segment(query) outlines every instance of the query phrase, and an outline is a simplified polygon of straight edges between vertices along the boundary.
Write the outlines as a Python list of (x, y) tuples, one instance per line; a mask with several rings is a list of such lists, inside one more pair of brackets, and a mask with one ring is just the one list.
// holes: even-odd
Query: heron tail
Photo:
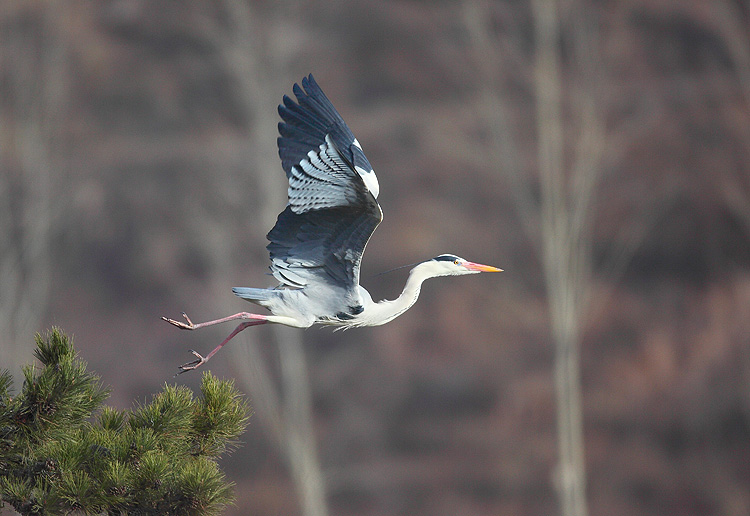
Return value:
[(239, 297), (264, 306), (266, 302), (273, 298), (275, 294), (274, 290), (270, 289), (243, 287), (233, 287), (233, 292)]

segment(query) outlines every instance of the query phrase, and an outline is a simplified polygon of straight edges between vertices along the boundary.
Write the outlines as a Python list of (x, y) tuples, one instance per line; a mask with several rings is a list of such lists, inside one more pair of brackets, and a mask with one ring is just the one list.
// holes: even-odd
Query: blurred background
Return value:
[(197, 388), (200, 373), (171, 377), (194, 349), (206, 354), (232, 330), (232, 324), (185, 333), (159, 320), (187, 312), (196, 323), (252, 308), (231, 294), (231, 286), (270, 286), (265, 235), (285, 205), (286, 185), (275, 147), (278, 102), (310, 71), (357, 135), (378, 175), (385, 218), (364, 255), (362, 282), (378, 300), (399, 295), (408, 269), (376, 277), (376, 273), (447, 252), (506, 269), (502, 274), (428, 281), (415, 307), (387, 326), (341, 332), (260, 327), (245, 331), (208, 364), (213, 374), (235, 378), (255, 409), (241, 448), (222, 462), (238, 499), (226, 514), (301, 515), (746, 515), (750, 513), (750, 9), (747, 0), (701, 0), (293, 1), (5, 0), (0, 11), (0, 363), (20, 380), (20, 364), (32, 361), (33, 333), (57, 325), (74, 337), (78, 352), (114, 391), (110, 403), (123, 409), (174, 382)]

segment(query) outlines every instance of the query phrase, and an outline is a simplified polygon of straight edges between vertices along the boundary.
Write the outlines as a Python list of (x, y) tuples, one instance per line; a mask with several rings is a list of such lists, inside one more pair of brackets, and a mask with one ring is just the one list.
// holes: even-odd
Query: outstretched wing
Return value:
[(373, 170), (356, 138), (311, 75), (302, 80), (302, 87), (295, 84), (293, 90), (297, 103), (285, 95), (279, 109), (280, 116), (278, 145), (280, 157), (289, 182), (287, 208), (279, 215), (276, 225), (268, 234), (272, 273), (285, 286), (301, 288), (310, 286), (343, 289), (347, 306), (359, 306), (360, 302), (358, 285), (361, 258), (369, 238), (382, 219), (382, 212), (377, 202), (378, 184)]

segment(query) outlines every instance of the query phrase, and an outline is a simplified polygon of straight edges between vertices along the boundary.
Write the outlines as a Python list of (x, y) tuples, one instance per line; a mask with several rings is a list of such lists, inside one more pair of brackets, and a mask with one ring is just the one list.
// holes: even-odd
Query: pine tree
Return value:
[(77, 357), (70, 339), (56, 328), (45, 336), (37, 335), (35, 355), (42, 367), (27, 366), (23, 369), (24, 381), (19, 395), (11, 397), (12, 379), (7, 371), (0, 373), (0, 507), (6, 502), (22, 515), (96, 514), (119, 515), (216, 515), (232, 500), (231, 483), (226, 480), (217, 463), (218, 456), (234, 447), (247, 422), (249, 410), (231, 381), (220, 381), (208, 373), (202, 377), (201, 398), (194, 398), (192, 392), (184, 387), (166, 385), (149, 403), (137, 404), (128, 412), (102, 406), (108, 394), (97, 376), (87, 371), (85, 363)]

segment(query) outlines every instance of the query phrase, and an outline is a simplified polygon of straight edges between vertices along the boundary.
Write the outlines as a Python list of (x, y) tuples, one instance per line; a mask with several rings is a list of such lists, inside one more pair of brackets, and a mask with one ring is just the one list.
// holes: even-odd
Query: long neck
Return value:
[(418, 299), (420, 292), (422, 283), (433, 275), (428, 273), (418, 265), (411, 270), (403, 290), (399, 297), (394, 300), (384, 300), (373, 304), (368, 315), (369, 325), (375, 326), (384, 324), (394, 319), (409, 309)]

